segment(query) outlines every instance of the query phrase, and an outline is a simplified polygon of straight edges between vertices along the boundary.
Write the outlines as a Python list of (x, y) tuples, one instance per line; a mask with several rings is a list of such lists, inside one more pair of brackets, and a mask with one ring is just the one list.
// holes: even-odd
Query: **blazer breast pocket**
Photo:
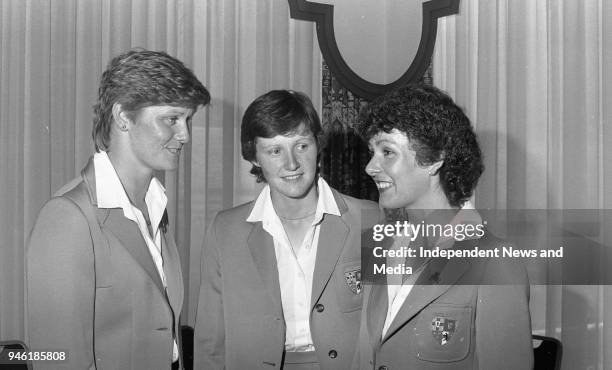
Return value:
[(363, 296), (362, 292), (361, 273), (361, 260), (340, 263), (337, 267), (334, 275), (336, 294), (340, 311), (346, 313), (355, 311), (361, 309)]
[(414, 338), (415, 343), (416, 357), (424, 361), (444, 363), (461, 361), (469, 355), (472, 344), (472, 335), (474, 322), (472, 312), (472, 307), (466, 306), (458, 306), (450, 304), (431, 304), (420, 313), (417, 322), (416, 333), (419, 333)]

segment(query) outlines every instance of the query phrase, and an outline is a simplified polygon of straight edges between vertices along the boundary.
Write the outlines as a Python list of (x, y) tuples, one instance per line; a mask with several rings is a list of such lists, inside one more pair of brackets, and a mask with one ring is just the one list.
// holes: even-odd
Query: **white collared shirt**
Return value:
[[(93, 160), (94, 166), (98, 208), (121, 208), (125, 217), (137, 224), (140, 232), (147, 246), (163, 285), (167, 290), (167, 283), (163, 265), (163, 260), (161, 242), (162, 236), (159, 226), (167, 205), (167, 199), (163, 185), (154, 176), (145, 195), (145, 201), (150, 219), (153, 235), (149, 231), (145, 218), (141, 211), (131, 203), (115, 170), (106, 152), (102, 151), (94, 154)], [(178, 346), (174, 338), (173, 355), (173, 362), (178, 359)]]
[[(390, 326), (409, 294), (420, 275), (424, 269), (419, 268), (405, 281), (400, 285), (398, 284), (388, 283), (387, 287), (388, 299), (388, 309), (382, 333), (382, 338), (384, 338)], [(449, 224), (453, 225), (462, 224), (480, 224), (482, 220), (479, 214), (470, 201), (466, 201), (462, 207)], [(453, 237), (446, 237), (442, 236), (436, 242), (435, 247), (442, 249), (446, 249), (452, 247), (455, 241)], [(401, 242), (395, 243), (392, 248), (408, 247), (411, 238), (401, 238)], [(476, 239), (480, 238), (475, 235), (472, 237), (467, 237), (463, 240)]]
[(285, 350), (290, 351), (313, 351), (314, 347), (310, 329), (309, 320), (311, 308), (312, 285), (319, 238), (320, 226), (325, 214), (340, 216), (340, 212), (330, 187), (323, 179), (319, 178), (317, 183), (318, 189), (318, 201), (313, 221), (304, 238), (301, 247), (296, 249), (296, 254), (293, 249), (281, 222), (273, 206), (270, 194), (270, 188), (267, 184), (259, 195), (251, 212), (246, 222), (262, 222), (264, 230), (272, 236), (277, 263), (283, 312), (286, 325), (286, 333)]

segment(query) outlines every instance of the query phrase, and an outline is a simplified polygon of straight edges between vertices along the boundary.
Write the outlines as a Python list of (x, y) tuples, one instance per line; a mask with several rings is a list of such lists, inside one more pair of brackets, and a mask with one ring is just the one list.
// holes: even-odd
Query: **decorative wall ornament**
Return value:
[(334, 28), (334, 5), (304, 0), (288, 0), (290, 8), (290, 18), (316, 22), (318, 42), (323, 56), (332, 73), (342, 84), (354, 94), (367, 99), (372, 100), (390, 90), (408, 83), (419, 81), (429, 66), (436, 38), (438, 18), (458, 13), (460, 0), (431, 0), (422, 3), (423, 17), (421, 39), (415, 57), (406, 71), (396, 81), (386, 84), (379, 84), (370, 82), (362, 78), (352, 70), (343, 58), (338, 48)]

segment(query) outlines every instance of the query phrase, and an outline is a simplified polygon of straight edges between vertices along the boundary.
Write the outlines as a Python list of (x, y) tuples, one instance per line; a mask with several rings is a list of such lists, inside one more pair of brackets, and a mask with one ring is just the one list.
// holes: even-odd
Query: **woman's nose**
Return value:
[(181, 121), (177, 126), (177, 130), (175, 134), (175, 139), (181, 143), (184, 144), (188, 143), (190, 140), (190, 136), (189, 129), (188, 125), (186, 121)]
[(378, 173), (380, 172), (380, 168), (378, 162), (375, 158), (375, 156), (373, 156), (367, 164), (365, 168), (365, 171), (369, 176), (373, 177)]
[(287, 158), (286, 156), (285, 166), (287, 170), (293, 171), (299, 168), (299, 163), (297, 160), (296, 156), (293, 152), (289, 151), (288, 150)]

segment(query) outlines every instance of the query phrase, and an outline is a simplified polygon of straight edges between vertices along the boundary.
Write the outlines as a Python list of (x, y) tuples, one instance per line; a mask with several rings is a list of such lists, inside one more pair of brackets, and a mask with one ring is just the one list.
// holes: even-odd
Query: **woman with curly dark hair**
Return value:
[[(385, 245), (385, 268), (377, 270), (383, 280), (375, 280), (365, 290), (358, 352), (353, 367), (363, 369), (531, 369), (533, 361), (529, 309), (529, 287), (526, 272), (521, 265), (496, 257), (492, 251), (503, 242), (486, 231), (486, 225), (469, 200), (483, 170), (481, 150), (469, 120), (448, 95), (433, 86), (409, 85), (393, 91), (371, 103), (362, 113), (358, 130), (369, 146), (372, 156), (365, 170), (375, 182), (380, 194), (379, 203), (385, 209), (402, 209), (408, 218), (405, 229), (397, 229)], [(482, 258), (464, 258), (474, 249), (483, 252)], [(397, 253), (408, 247), (419, 252), (412, 255)], [(439, 258), (450, 255), (460, 256), (456, 258)]]

